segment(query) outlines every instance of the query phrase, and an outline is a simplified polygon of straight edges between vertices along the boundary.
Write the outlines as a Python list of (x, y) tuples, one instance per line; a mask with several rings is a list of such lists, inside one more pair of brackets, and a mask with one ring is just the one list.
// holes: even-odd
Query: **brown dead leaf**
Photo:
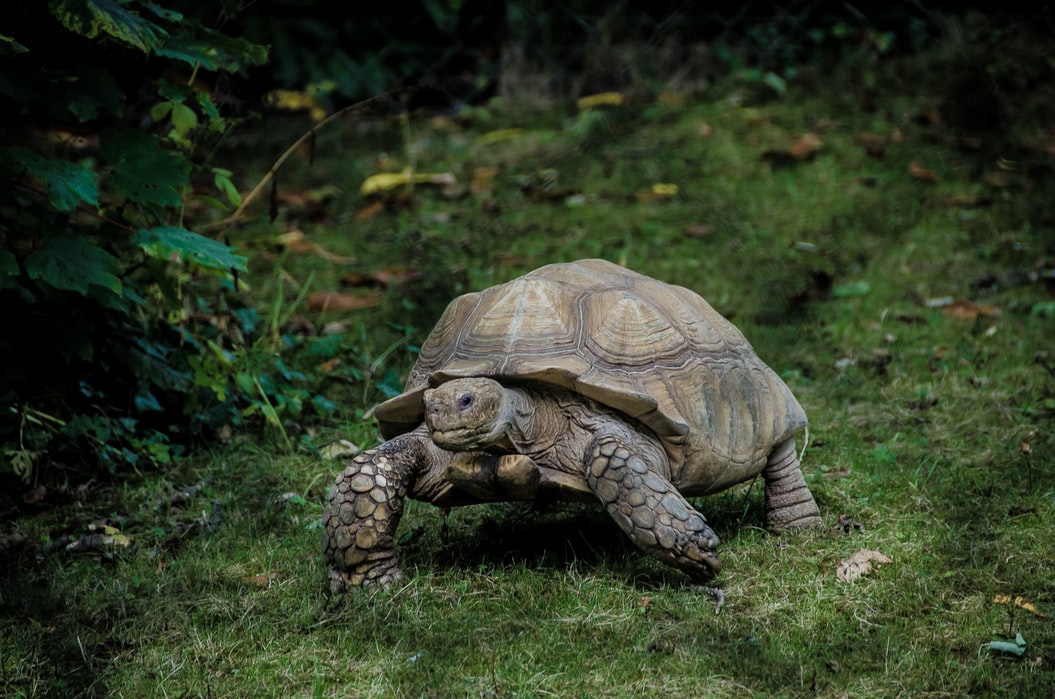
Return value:
[(330, 252), (317, 243), (310, 240), (304, 232), (298, 229), (276, 236), (275, 242), (282, 248), (296, 254), (315, 254), (328, 262), (335, 264), (353, 264), (357, 262), (356, 258), (341, 256)]
[(357, 210), (354, 215), (354, 219), (357, 221), (367, 220), (383, 212), (385, 209), (386, 203), (382, 200), (376, 200)]
[(788, 154), (793, 158), (797, 160), (805, 160), (813, 157), (822, 146), (822, 142), (819, 136), (813, 132), (808, 132), (800, 137), (788, 150)]
[(689, 224), (683, 229), (683, 233), (687, 236), (693, 238), (706, 238), (713, 234), (715, 228), (713, 225), (705, 223)]
[(316, 189), (308, 190), (290, 190), (280, 189), (275, 192), (275, 204), (293, 213), (302, 215), (315, 216), (325, 213), (327, 205), (338, 195), (339, 191), (335, 186), (327, 186)]
[(336, 357), (317, 365), (316, 369), (321, 373), (332, 373), (341, 363), (341, 359)]
[(824, 144), (816, 133), (808, 132), (800, 137), (797, 141), (786, 149), (774, 149), (765, 151), (762, 155), (762, 159), (769, 162), (775, 166), (786, 166), (812, 159)]
[(382, 294), (376, 293), (358, 295), (321, 291), (312, 294), (308, 300), (308, 307), (311, 312), (344, 311), (359, 310), (379, 306), (382, 301)]
[(942, 306), (941, 309), (944, 314), (953, 318), (968, 320), (973, 320), (983, 316), (999, 316), (1002, 310), (997, 306), (977, 304), (967, 299), (956, 299), (949, 303)]
[(275, 581), (276, 575), (272, 573), (273, 574), (248, 576), (241, 578), (241, 582), (268, 588), (274, 579)]
[(931, 183), (937, 183), (939, 180), (938, 176), (931, 170), (923, 166), (918, 161), (914, 160), (908, 164), (908, 173), (914, 178), (921, 181)]
[(861, 549), (837, 565), (836, 574), (837, 579), (843, 582), (852, 582), (869, 573), (873, 570), (872, 562), (879, 564), (886, 564), (894, 562), (889, 557), (877, 551), (865, 549)]
[(407, 267), (391, 267), (366, 273), (351, 273), (341, 278), (340, 285), (348, 287), (377, 287), (386, 288), (404, 283), (422, 277), (421, 271)]

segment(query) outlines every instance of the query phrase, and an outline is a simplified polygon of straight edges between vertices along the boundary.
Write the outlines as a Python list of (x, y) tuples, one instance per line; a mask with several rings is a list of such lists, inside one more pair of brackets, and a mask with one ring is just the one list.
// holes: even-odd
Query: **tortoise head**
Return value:
[(510, 421), (510, 413), (505, 388), (498, 382), (488, 378), (476, 377), (451, 380), (424, 393), (425, 419), (433, 440), (439, 447), (453, 451), (487, 450), (505, 442)]

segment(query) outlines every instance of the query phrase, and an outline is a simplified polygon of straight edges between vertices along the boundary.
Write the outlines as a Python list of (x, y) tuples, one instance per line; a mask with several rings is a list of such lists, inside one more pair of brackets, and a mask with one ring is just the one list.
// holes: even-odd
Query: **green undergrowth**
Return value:
[[(957, 123), (940, 75), (915, 59), (878, 68), (870, 85), (835, 70), (806, 72), (781, 95), (760, 93), (758, 85), (724, 84), (680, 101), (665, 97), (589, 113), (562, 106), (531, 113), (490, 105), (456, 118), (361, 118), (318, 135), (313, 162), (295, 156), (279, 174), (279, 192), (322, 193), (320, 209), (280, 203), (273, 223), (264, 211), (229, 236), (249, 257), (250, 304), (275, 321), (285, 367), (306, 377), (301, 388), (338, 406), (327, 422), (284, 421), (285, 441), (237, 432), (214, 454), (113, 482), (57, 485), (64, 507), (31, 509), (4, 529), (21, 539), (4, 554), (0, 606), (8, 619), (0, 631), (0, 695), (9, 696), (597, 697), (714, 696), (1043, 696), (1055, 683), (1055, 470), (1055, 300), (1051, 123), (1023, 118), (1043, 92), (1001, 94), (999, 127), (971, 130)], [(546, 262), (600, 256), (698, 291), (741, 327), (764, 359), (785, 377), (812, 419), (803, 467), (831, 531), (778, 538), (762, 531), (760, 484), (747, 484), (697, 503), (722, 539), (724, 608), (630, 546), (596, 507), (488, 505), (442, 513), (427, 504), (409, 503), (398, 548), (407, 577), (395, 591), (326, 597), (319, 525), (326, 490), (342, 467), (317, 450), (335, 437), (368, 447), (378, 439), (364, 411), (397, 388), (432, 322), (454, 294), (503, 281)], [(389, 193), (379, 211), (357, 190), (367, 176), (409, 166), (422, 173), (451, 172), (461, 188), (450, 193), (428, 184)], [(231, 154), (264, 170), (305, 126), (295, 122), (259, 135)], [(315, 291), (376, 298), (377, 306), (355, 311), (322, 311), (308, 302)], [(340, 286), (342, 276), (399, 268), (412, 278), (385, 288)], [(862, 549), (889, 558), (851, 582), (839, 579), (840, 564)], [(93, 525), (111, 539), (86, 554), (65, 551)], [(790, 151), (814, 133), (822, 145), (799, 160)], [(319, 247), (307, 250), (281, 242), (295, 230)], [(867, 153), (865, 132), (882, 140), (882, 156)]]

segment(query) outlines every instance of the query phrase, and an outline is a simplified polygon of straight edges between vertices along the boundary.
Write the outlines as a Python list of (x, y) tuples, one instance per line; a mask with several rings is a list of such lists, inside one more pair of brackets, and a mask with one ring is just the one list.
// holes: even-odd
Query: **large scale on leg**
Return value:
[(454, 299), (423, 346), (402, 394), (380, 405), (375, 412), (385, 444), (357, 456), (337, 479), (324, 516), (324, 552), (331, 567), (331, 589), (373, 583), (388, 585), (401, 575), (392, 546), (404, 498), (411, 497), (446, 506), (539, 498), (600, 501), (618, 525), (643, 551), (687, 573), (693, 582), (706, 583), (718, 573), (717, 536), (686, 498), (708, 495), (761, 475), (765, 482), (766, 520), (775, 531), (822, 526), (820, 515), (800, 469), (793, 436), (806, 426), (806, 415), (784, 382), (759, 358), (741, 332), (694, 292), (641, 275), (601, 259), (545, 266), (510, 282)]

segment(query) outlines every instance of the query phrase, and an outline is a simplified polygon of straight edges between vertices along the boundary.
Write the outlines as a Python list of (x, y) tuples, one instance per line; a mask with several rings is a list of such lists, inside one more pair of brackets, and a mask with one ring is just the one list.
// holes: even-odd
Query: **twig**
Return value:
[(233, 213), (225, 219), (205, 227), (205, 231), (223, 230), (237, 222), (242, 216), (246, 208), (257, 198), (260, 193), (275, 176), (282, 165), (304, 142), (314, 139), (317, 132), (332, 122), (348, 113), (359, 109), (388, 96), (388, 93), (382, 93), (339, 110), (314, 125), (291, 145), (275, 162), (264, 175), (254, 188), (246, 195)]

